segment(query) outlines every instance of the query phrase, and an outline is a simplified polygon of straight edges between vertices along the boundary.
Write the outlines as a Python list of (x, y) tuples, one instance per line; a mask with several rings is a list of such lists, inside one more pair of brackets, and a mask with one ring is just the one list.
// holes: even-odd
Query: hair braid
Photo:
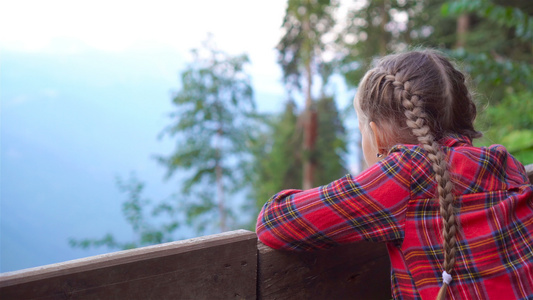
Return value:
[[(427, 124), (428, 115), (424, 110), (424, 103), (416, 93), (411, 91), (411, 85), (409, 81), (403, 81), (398, 72), (396, 75), (388, 75), (385, 77), (386, 81), (390, 81), (394, 87), (394, 95), (402, 104), (405, 109), (406, 123), (413, 133), (417, 138), (423, 149), (427, 151), (430, 160), (435, 174), (435, 178), (438, 185), (438, 193), (440, 212), (443, 221), (444, 269), (448, 274), (451, 274), (455, 264), (455, 258), (457, 250), (456, 240), (457, 224), (454, 208), (453, 186), (448, 169), (446, 158), (444, 152), (432, 133), (430, 128)], [(442, 299), (445, 295), (447, 284), (444, 282), (436, 299)]]

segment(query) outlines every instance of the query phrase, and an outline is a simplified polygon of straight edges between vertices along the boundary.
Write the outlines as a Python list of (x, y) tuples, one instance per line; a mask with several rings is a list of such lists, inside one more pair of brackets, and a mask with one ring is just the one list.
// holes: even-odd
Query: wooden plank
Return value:
[(258, 299), (391, 299), (390, 274), (390, 263), (385, 245), (365, 242), (348, 245), (324, 251), (304, 252), (288, 252), (274, 250), (258, 242)]
[(533, 184), (533, 164), (530, 164), (525, 166), (526, 172), (529, 178), (531, 184), (532, 182)]
[(256, 299), (257, 252), (256, 248), (257, 238), (255, 233), (243, 230), (226, 233), (103, 255), (47, 266), (8, 273), (0, 274), (0, 296), (1, 300), (18, 299), (177, 299)]

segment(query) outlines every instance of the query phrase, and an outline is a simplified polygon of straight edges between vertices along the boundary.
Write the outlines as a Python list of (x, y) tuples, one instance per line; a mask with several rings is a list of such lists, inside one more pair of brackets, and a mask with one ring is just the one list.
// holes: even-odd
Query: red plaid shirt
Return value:
[[(277, 194), (265, 204), (258, 218), (257, 235), (264, 244), (276, 249), (303, 250), (319, 249), (364, 240), (379, 242), (386, 242), (391, 261), (392, 294), (395, 299), (435, 299), (442, 282), (443, 254), (441, 233), (442, 223), (436, 198), (436, 184), (431, 166), (425, 151), (421, 147), (412, 145), (397, 145), (389, 153), (387, 157), (356, 177), (348, 175), (327, 185), (306, 191), (286, 190)], [(458, 249), (452, 282), (448, 294), (449, 299), (533, 299), (533, 188), (527, 177), (523, 166), (512, 157), (503, 147), (498, 145), (485, 148), (474, 148), (468, 138), (456, 136), (442, 139), (455, 186), (454, 193), (459, 213)]]

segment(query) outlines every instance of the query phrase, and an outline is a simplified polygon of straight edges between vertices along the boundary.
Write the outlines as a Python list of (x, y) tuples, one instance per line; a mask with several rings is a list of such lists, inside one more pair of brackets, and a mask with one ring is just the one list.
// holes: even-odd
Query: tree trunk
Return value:
[(470, 24), (470, 18), (468, 14), (463, 14), (458, 17), (457, 22), (457, 30), (456, 28), (457, 38), (455, 48), (464, 48), (464, 47), (466, 43), (466, 36), (469, 30)]
[(314, 161), (313, 154), (318, 133), (318, 115), (315, 109), (312, 108), (304, 112), (304, 132), (303, 149), (304, 153), (303, 172), (303, 189), (309, 189), (314, 187), (315, 172), (316, 168), (316, 162)]
[[(305, 107), (303, 115), (303, 151), (304, 155), (303, 168), (303, 178), (302, 185), (303, 189), (308, 189), (313, 188), (315, 167), (315, 164), (312, 159), (312, 154), (314, 150), (317, 132), (317, 124), (316, 111), (314, 111), (312, 95), (312, 77), (313, 77), (311, 65), (312, 59), (311, 57), (312, 53), (311, 49), (308, 49), (309, 52), (305, 66), (306, 70), (306, 76)], [(302, 27), (306, 35), (308, 35), (310, 28), (309, 20), (307, 19), (303, 21)]]
[(215, 171), (216, 175), (217, 199), (218, 197), (217, 202), (220, 219), (220, 228), (221, 232), (227, 231), (226, 222), (226, 214), (224, 202), (225, 201), (224, 196), (223, 174), (222, 170), (221, 161), (221, 155), (220, 151), (222, 136), (222, 128), (218, 129), (217, 136)]
[(380, 36), (380, 41), (379, 45), (380, 49), (379, 48), (380, 54), (381, 56), (385, 56), (387, 53), (387, 48), (386, 25), (389, 21), (388, 18), (388, 14), (387, 1), (383, 0), (381, 10), (381, 27), (382, 33)]

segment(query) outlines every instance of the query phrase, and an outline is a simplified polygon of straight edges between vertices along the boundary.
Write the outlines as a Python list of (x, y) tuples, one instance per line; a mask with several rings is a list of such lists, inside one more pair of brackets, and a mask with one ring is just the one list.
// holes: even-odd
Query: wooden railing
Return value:
[(344, 299), (390, 299), (389, 262), (384, 245), (365, 243), (354, 244), (332, 250), (309, 253), (284, 252), (272, 250), (258, 242), (255, 233), (243, 229), (220, 234), (108, 254), (35, 268), (0, 274), (0, 299), (6, 300), (37, 299)]
[[(272, 250), (258, 242), (255, 233), (243, 229), (226, 233), (102, 255), (24, 270), (0, 274), (0, 300), (44, 299), (390, 299), (389, 260), (384, 244), (358, 243), (324, 251), (299, 253)], [(533, 183), (533, 164), (527, 167), (529, 179)]]

